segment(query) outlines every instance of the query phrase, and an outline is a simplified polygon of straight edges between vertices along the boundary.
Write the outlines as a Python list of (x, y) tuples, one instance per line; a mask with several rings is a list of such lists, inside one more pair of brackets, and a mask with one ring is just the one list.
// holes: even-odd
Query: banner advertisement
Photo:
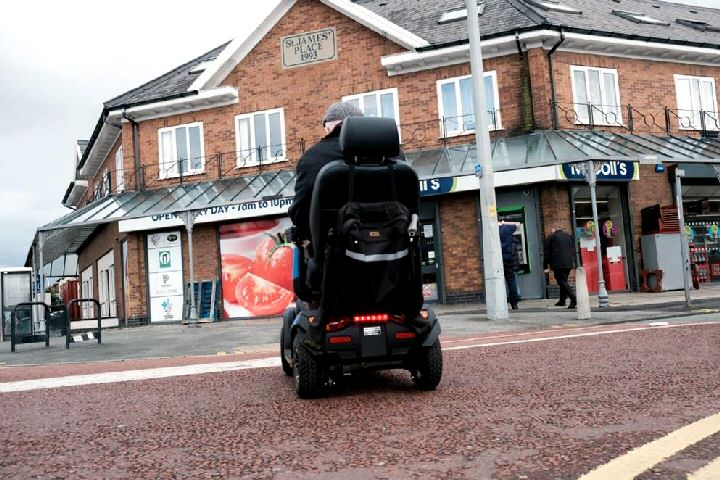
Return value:
[(523, 206), (514, 206), (510, 207), (498, 209), (498, 222), (515, 225), (516, 229), (514, 233), (517, 241), (519, 261), (519, 267), (518, 274), (526, 274), (530, 273), (530, 262), (528, 254), (528, 243), (527, 238), (525, 210)]
[(288, 217), (257, 220), (220, 226), (220, 245), (224, 310), (224, 318), (248, 318), (281, 315), (294, 301), (292, 278), (294, 245), (286, 241), (283, 234), (293, 225)]
[(154, 323), (176, 321), (181, 321), (183, 316), (184, 297), (183, 290), (182, 257), (180, 231), (148, 234), (148, 282), (151, 321)]

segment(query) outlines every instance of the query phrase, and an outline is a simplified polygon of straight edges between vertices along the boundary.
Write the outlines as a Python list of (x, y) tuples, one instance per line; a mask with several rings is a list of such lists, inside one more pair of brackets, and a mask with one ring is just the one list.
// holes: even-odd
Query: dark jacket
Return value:
[(559, 269), (571, 269), (575, 267), (575, 242), (572, 236), (562, 230), (558, 230), (545, 240), (544, 267), (549, 267), (554, 270)]
[(330, 162), (344, 158), (339, 143), (339, 137), (342, 126), (338, 127), (320, 141), (305, 152), (300, 159), (296, 169), (295, 194), (293, 203), (289, 209), (289, 215), (295, 227), (296, 239), (310, 240), (309, 219), (309, 212), (315, 180), (321, 168)]
[[(296, 240), (310, 240), (309, 217), (310, 207), (315, 180), (320, 170), (327, 164), (336, 160), (341, 160), (345, 158), (341, 150), (339, 139), (342, 125), (338, 125), (333, 131), (305, 152), (300, 159), (296, 168), (295, 193), (293, 202), (288, 212), (295, 228)], [(404, 161), (406, 157), (401, 149), (398, 159)]]
[(519, 267), (519, 259), (517, 239), (514, 233), (516, 230), (516, 225), (508, 224), (503, 224), (499, 226), (499, 232), (503, 262), (505, 268), (509, 268), (516, 272)]

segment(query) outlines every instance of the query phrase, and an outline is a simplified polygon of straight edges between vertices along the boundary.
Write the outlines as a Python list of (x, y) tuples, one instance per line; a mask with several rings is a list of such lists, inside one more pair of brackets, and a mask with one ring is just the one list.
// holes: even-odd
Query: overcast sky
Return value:
[[(103, 102), (143, 83), (255, 27), (278, 0), (205, 0), (201, 2), (182, 0), (128, 0), (118, 3), (89, 0), (52, 1), (25, 0), (4, 2), (0, 16), (0, 172), (0, 266), (22, 266), (36, 228), (66, 213), (60, 203), (73, 174), (73, 150), (76, 139), (88, 139), (100, 114)], [(688, 0), (681, 3), (720, 7), (720, 0)]]

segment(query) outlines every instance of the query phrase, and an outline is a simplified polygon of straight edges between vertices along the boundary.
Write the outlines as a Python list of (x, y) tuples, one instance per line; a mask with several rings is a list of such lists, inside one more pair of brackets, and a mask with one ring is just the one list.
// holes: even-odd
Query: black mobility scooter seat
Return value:
[(295, 376), (297, 392), (302, 397), (316, 396), (333, 377), (358, 369), (406, 368), (421, 388), (434, 389), (440, 381), (442, 362), (439, 339), (440, 326), (432, 311), (423, 307), (420, 245), (418, 241), (419, 182), (416, 172), (401, 159), (397, 126), (392, 119), (355, 117), (344, 120), (339, 142), (345, 158), (323, 166), (315, 181), (310, 209), (311, 256), (306, 263), (307, 275), (300, 275), (314, 295), (310, 302), (317, 308), (311, 310), (305, 302), (299, 302), (296, 309), (288, 310), (281, 335), (281, 355), (285, 372)]

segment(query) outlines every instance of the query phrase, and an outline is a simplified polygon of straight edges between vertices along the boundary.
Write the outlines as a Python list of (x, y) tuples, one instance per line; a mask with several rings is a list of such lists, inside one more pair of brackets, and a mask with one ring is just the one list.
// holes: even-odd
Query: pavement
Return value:
[[(93, 340), (71, 345), (69, 350), (64, 349), (64, 337), (52, 337), (49, 349), (40, 343), (18, 345), (16, 353), (11, 353), (9, 342), (0, 345), (0, 367), (18, 365), (38, 365), (143, 359), (230, 355), (250, 353), (275, 353), (278, 349), (280, 318), (227, 321), (205, 324), (198, 328), (189, 328), (183, 325), (155, 325), (122, 329), (104, 330), (102, 346)], [(610, 308), (593, 308), (591, 320), (577, 320), (575, 311), (553, 306), (556, 300), (527, 300), (520, 302), (520, 310), (511, 311), (508, 320), (492, 321), (487, 318), (484, 304), (454, 305), (437, 305), (433, 307), (440, 318), (444, 340), (469, 335), (503, 332), (512, 332), (576, 326), (596, 325), (678, 318), (699, 314), (716, 315), (720, 322), (720, 285), (711, 285), (692, 292), (692, 308), (687, 310), (683, 292), (610, 294)], [(598, 305), (597, 298), (591, 298), (591, 305)]]

